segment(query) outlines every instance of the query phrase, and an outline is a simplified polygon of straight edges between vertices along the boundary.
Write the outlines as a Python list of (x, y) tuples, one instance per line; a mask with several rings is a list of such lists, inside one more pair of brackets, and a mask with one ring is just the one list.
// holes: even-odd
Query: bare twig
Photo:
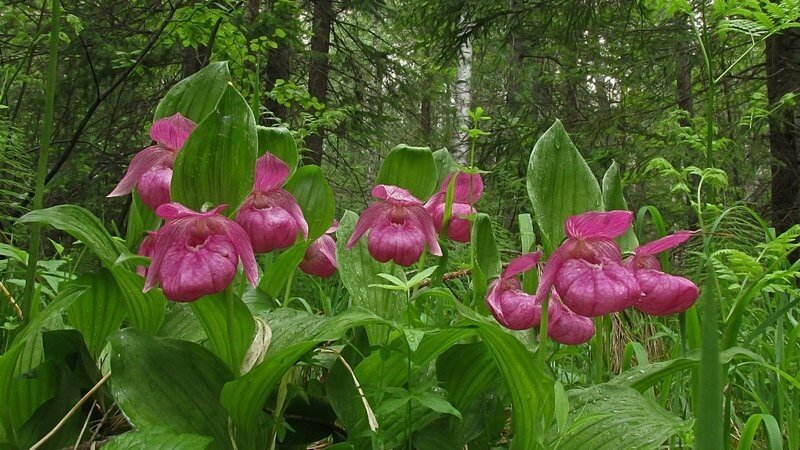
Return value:
[(21, 322), (23, 319), (23, 315), (22, 311), (17, 303), (11, 294), (6, 288), (2, 282), (0, 282), (0, 290), (7, 299), (13, 308), (16, 314)]

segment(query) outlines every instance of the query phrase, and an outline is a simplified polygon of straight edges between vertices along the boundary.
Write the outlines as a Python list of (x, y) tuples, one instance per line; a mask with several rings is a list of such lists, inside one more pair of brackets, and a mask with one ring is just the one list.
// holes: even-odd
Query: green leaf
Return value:
[(126, 269), (119, 267), (112, 267), (110, 270), (127, 305), (128, 316), (132, 325), (150, 334), (155, 334), (159, 329), (164, 319), (166, 305), (167, 301), (160, 289), (153, 289), (147, 292), (143, 292), (144, 279), (138, 275)]
[(265, 127), (257, 124), (258, 144), (258, 157), (262, 156), (266, 151), (276, 156), (289, 166), (290, 174), (293, 174), (297, 167), (299, 157), (296, 143), (290, 131), (284, 127)]
[(573, 449), (580, 450), (596, 448), (656, 448), (672, 436), (688, 430), (690, 425), (662, 408), (654, 402), (633, 389), (615, 385), (604, 384), (568, 392), (571, 409), (567, 430), (552, 436), (550, 448), (562, 450)]
[(411, 279), (406, 282), (406, 287), (413, 287), (418, 285), (424, 280), (432, 275), (438, 268), (438, 266), (432, 266), (425, 269), (414, 275)]
[[(617, 210), (628, 210), (628, 206), (624, 196), (619, 168), (616, 162), (613, 162), (605, 174), (602, 180), (602, 185), (604, 204), (606, 211)], [(639, 244), (633, 229), (630, 229), (618, 239), (622, 252), (632, 252)]]
[[(193, 312), (203, 327), (208, 338), (210, 348), (221, 360), (225, 362), (232, 373), (239, 374), (244, 356), (253, 340), (255, 325), (252, 315), (245, 304), (231, 292), (230, 289), (214, 295), (207, 295), (190, 304)], [(228, 307), (225, 301), (231, 301), (233, 316), (230, 321), (230, 328), (228, 318)], [(227, 294), (230, 298), (226, 299)]]
[(125, 240), (128, 249), (135, 251), (138, 247), (145, 233), (145, 232), (157, 229), (161, 221), (154, 211), (144, 204), (139, 197), (138, 193), (134, 193), (128, 215), (126, 234)]
[(246, 101), (234, 87), (228, 86), (214, 111), (205, 118), (192, 133), (179, 153), (175, 162), (171, 188), (172, 199), (199, 212), (206, 202), (214, 205), (227, 204), (229, 214), (234, 212), (253, 187), (255, 161), (257, 152), (257, 136), (254, 117)]
[(273, 298), (277, 298), (282, 290), (286, 288), (287, 282), (292, 273), (303, 260), (306, 250), (312, 241), (299, 241), (291, 247), (280, 254), (267, 268), (259, 283), (259, 289), (267, 293)]
[(479, 308), (480, 311), (486, 311), (484, 304), (484, 300), (488, 287), (489, 279), (499, 276), (502, 266), (499, 251), (494, 236), (490, 218), (486, 213), (478, 213), (473, 223), (471, 233), (472, 246), (475, 256), (475, 265), (472, 272), (473, 280), (473, 306)]
[(206, 449), (213, 442), (213, 438), (191, 434), (177, 434), (170, 431), (165, 427), (160, 427), (144, 430), (127, 432), (113, 438), (107, 443), (102, 446), (103, 450), (199, 450)]
[(308, 239), (312, 241), (323, 235), (333, 224), (335, 209), (333, 192), (320, 168), (309, 164), (298, 169), (285, 185), (284, 189), (292, 194), (298, 203), (308, 224), (309, 230)]
[(760, 424), (763, 423), (769, 445), (768, 450), (780, 450), (784, 448), (782, 434), (778, 423), (774, 416), (767, 414), (754, 414), (750, 416), (741, 432), (741, 434), (737, 448), (739, 450), (751, 450), (755, 436)]
[(425, 392), (421, 392), (413, 394), (413, 399), (420, 403), (423, 406), (439, 413), (452, 415), (460, 419), (462, 418), (461, 413), (455, 408), (444, 398), (442, 396), (432, 392), (426, 391)]
[(136, 429), (145, 430), (155, 427), (166, 427), (174, 434), (193, 434), (212, 437), (214, 441), (212, 448), (231, 448), (226, 412), (220, 403), (220, 396), (224, 384), (234, 378), (225, 365), (210, 352), (197, 344), (178, 340), (150, 337), (135, 329), (125, 329), (111, 337), (113, 350), (111, 360), (113, 375), (111, 382), (112, 392), (121, 410)]
[(443, 148), (433, 152), (433, 156), (436, 168), (437, 178), (436, 186), (441, 186), (447, 175), (458, 170), (458, 165), (447, 148)]
[(401, 144), (390, 151), (382, 163), (376, 180), (376, 184), (394, 185), (405, 189), (422, 201), (427, 200), (435, 191), (437, 187), (437, 171), (432, 152), (428, 147), (412, 147)]
[(70, 324), (81, 333), (91, 355), (97, 359), (105, 346), (109, 335), (118, 330), (127, 312), (127, 307), (122, 294), (113, 276), (108, 270), (100, 269), (97, 273), (85, 275), (76, 280), (75, 284), (82, 285), (87, 288), (67, 310)]
[[(364, 308), (387, 320), (398, 320), (402, 318), (402, 313), (405, 309), (405, 293), (392, 292), (378, 288), (368, 287), (373, 284), (381, 284), (383, 280), (378, 274), (389, 274), (404, 281), (405, 275), (401, 267), (389, 263), (383, 264), (372, 258), (367, 248), (366, 236), (362, 237), (351, 249), (346, 249), (345, 245), (351, 234), (358, 219), (357, 215), (351, 211), (345, 211), (337, 231), (337, 258), (341, 280), (351, 296), (352, 305)], [(368, 326), (367, 331), (371, 344), (377, 344), (384, 343), (388, 337), (388, 330), (384, 327)]]
[[(24, 348), (23, 343), (17, 343), (9, 348), (6, 352), (0, 355), (0, 380), (4, 380), (0, 384), (0, 404), (4, 405), (8, 405), (11, 400), (13, 393), (13, 383), (7, 381), (13, 379), (17, 361)], [(12, 422), (14, 414), (9, 407), (0, 408), (0, 432), (1, 442), (8, 442), (11, 438), (12, 428)]]
[(178, 112), (196, 123), (203, 121), (215, 108), (218, 102), (223, 95), (230, 81), (230, 77), (227, 62), (214, 62), (196, 73), (182, 80), (172, 87), (162, 99), (156, 108), (154, 120), (170, 116)]
[(594, 210), (602, 210), (603, 202), (599, 184), (583, 158), (569, 137), (560, 121), (556, 120), (553, 126), (542, 135), (535, 145), (529, 160), (527, 179), (527, 189), (533, 208), (534, 215), (541, 231), (545, 250), (549, 254), (558, 246), (565, 235), (563, 229), (566, 218), (572, 215)]
[(125, 248), (120, 242), (112, 238), (99, 219), (86, 209), (73, 205), (61, 205), (29, 212), (20, 218), (16, 223), (40, 223), (48, 225), (65, 232), (84, 243), (88, 248), (94, 252), (106, 267), (111, 267)]

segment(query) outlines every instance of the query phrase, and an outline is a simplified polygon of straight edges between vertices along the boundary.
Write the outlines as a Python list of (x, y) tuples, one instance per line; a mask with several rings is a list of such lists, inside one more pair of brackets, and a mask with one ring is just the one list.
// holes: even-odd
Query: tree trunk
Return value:
[[(288, 39), (284, 38), (277, 42), (278, 48), (268, 51), (267, 63), (264, 75), (264, 85), (267, 93), (273, 90), (278, 80), (288, 80), (290, 77), (291, 55), (291, 44)], [(268, 5), (269, 10), (278, 23), (287, 23), (295, 20), (293, 13), (294, 5), (275, 0), (269, 0)], [(265, 125), (278, 121), (289, 122), (289, 116), (287, 108), (283, 105), (268, 97), (264, 104), (266, 108), (272, 115), (265, 115), (262, 119)]]
[(779, 108), (770, 118), (770, 144), (772, 159), (772, 194), (771, 201), (773, 225), (778, 233), (782, 233), (795, 224), (800, 223), (800, 128), (798, 128), (798, 106), (787, 106), (779, 107), (782, 97), (787, 94), (800, 92), (800, 29), (786, 29), (780, 34), (769, 37), (766, 42), (767, 91), (770, 109)]
[(676, 101), (678, 108), (686, 112), (688, 117), (680, 119), (680, 126), (690, 126), (690, 120), (688, 119), (694, 115), (693, 102), (692, 79), (692, 72), (694, 60), (691, 50), (694, 42), (690, 27), (685, 18), (681, 15), (677, 20), (677, 24), (686, 30), (680, 32), (675, 50), (676, 60), (676, 72), (675, 76), (676, 84)]
[[(319, 102), (326, 104), (329, 73), (328, 57), (332, 19), (332, 0), (315, 0), (312, 23), (312, 31), (313, 35), (310, 42), (311, 53), (309, 71), (309, 79), (308, 90), (310, 95), (317, 98)], [(316, 133), (309, 136), (307, 142), (310, 152), (309, 157), (314, 164), (321, 165), (323, 154), (324, 129), (319, 128)]]
[[(471, 104), (472, 51), (472, 46), (471, 39), (467, 38), (460, 46), (458, 56), (458, 63), (455, 90), (455, 103), (457, 118), (457, 128), (453, 152), (453, 156), (456, 161), (462, 164), (466, 164), (469, 152), (469, 143), (468, 134), (465, 130), (471, 127), (469, 115)], [(462, 16), (462, 22), (465, 20)]]
[(431, 102), (430, 98), (426, 94), (421, 101), (421, 127), (424, 139), (427, 144), (429, 144), (431, 139), (432, 128), (431, 117)]

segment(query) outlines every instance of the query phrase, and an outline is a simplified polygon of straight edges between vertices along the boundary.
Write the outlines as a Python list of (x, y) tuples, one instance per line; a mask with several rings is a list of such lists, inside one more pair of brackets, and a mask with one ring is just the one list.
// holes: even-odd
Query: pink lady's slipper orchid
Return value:
[(535, 267), (541, 256), (539, 251), (520, 256), (511, 261), (500, 277), (491, 283), (487, 292), (486, 301), (488, 308), (499, 324), (514, 330), (524, 330), (538, 325), (541, 318), (541, 305), (535, 296), (527, 294), (521, 290), (521, 286), (516, 276)]
[(369, 230), (368, 241), (368, 250), (375, 259), (384, 263), (391, 260), (403, 266), (408, 266), (418, 261), (424, 250), (426, 242), (431, 253), (438, 256), (442, 255), (432, 220), (420, 201), (406, 190), (395, 186), (385, 185), (377, 185), (372, 190), (372, 195), (379, 200), (363, 211), (345, 248), (352, 248), (361, 236)]
[(325, 278), (331, 277), (335, 273), (338, 266), (336, 258), (336, 243), (331, 235), (338, 229), (338, 222), (334, 222), (333, 226), (328, 229), (325, 234), (313, 242), (308, 248), (305, 253), (303, 261), (299, 264), (299, 268), (304, 272), (310, 275), (314, 275)]
[(232, 281), (236, 273), (239, 260), (241, 260), (245, 275), (251, 284), (256, 285), (258, 273), (255, 259), (249, 238), (246, 233), (239, 225), (220, 214), (226, 205), (221, 205), (207, 212), (198, 213), (178, 203), (168, 203), (159, 207), (156, 213), (167, 222), (157, 233), (152, 256), (152, 262), (147, 271), (144, 288), (145, 292), (158, 284), (168, 299), (181, 302), (189, 302), (224, 290)]
[[(455, 173), (454, 191), (451, 218), (448, 228), (447, 236), (457, 242), (469, 242), (471, 238), (471, 223), (468, 217), (476, 212), (473, 206), (481, 197), (484, 187), (480, 174), (470, 174), (462, 172)], [(433, 195), (425, 204), (425, 208), (432, 217), (437, 233), (441, 233), (446, 205), (446, 190), (454, 174), (449, 174), (443, 182), (439, 192)]]
[(144, 204), (154, 209), (170, 201), (170, 186), (175, 158), (190, 134), (196, 126), (194, 122), (184, 117), (179, 112), (172, 116), (157, 120), (150, 129), (150, 138), (155, 141), (156, 145), (146, 148), (135, 155), (130, 164), (125, 175), (108, 197), (116, 197), (130, 194), (135, 186)]
[[(154, 253), (157, 236), (157, 232), (148, 232), (147, 236), (141, 241), (137, 254), (140, 256), (148, 257), (152, 257)], [(146, 266), (137, 266), (136, 270), (138, 275), (145, 277), (147, 273), (148, 269)]]
[(549, 315), (548, 326), (548, 336), (555, 341), (567, 345), (577, 345), (585, 343), (591, 339), (595, 332), (595, 328), (592, 319), (576, 314), (563, 304), (557, 293), (553, 292), (549, 304), (548, 311)]
[(643, 295), (639, 301), (635, 304), (635, 308), (647, 314), (656, 315), (667, 315), (681, 312), (686, 310), (694, 304), (699, 295), (699, 289), (693, 282), (685, 278), (672, 275), (662, 272), (660, 262), (654, 255), (673, 248), (685, 242), (693, 236), (695, 232), (687, 231), (680, 231), (673, 234), (641, 246), (635, 249), (634, 255), (625, 261), (626, 265), (633, 273), (641, 288)]
[(620, 311), (635, 304), (641, 296), (639, 285), (631, 272), (622, 266), (620, 251), (613, 239), (621, 235), (630, 227), (632, 220), (632, 213), (628, 211), (613, 211), (609, 212), (590, 212), (568, 218), (565, 228), (568, 238), (551, 256), (545, 268), (537, 296), (541, 297), (547, 294), (553, 285), (564, 303), (570, 310), (582, 316), (591, 317)]
[(297, 240), (298, 230), (305, 239), (308, 235), (308, 225), (297, 202), (288, 191), (281, 188), (289, 175), (289, 168), (285, 163), (275, 156), (267, 152), (256, 161), (254, 189), (241, 206), (235, 220), (249, 234), (255, 253), (265, 253), (291, 246)]

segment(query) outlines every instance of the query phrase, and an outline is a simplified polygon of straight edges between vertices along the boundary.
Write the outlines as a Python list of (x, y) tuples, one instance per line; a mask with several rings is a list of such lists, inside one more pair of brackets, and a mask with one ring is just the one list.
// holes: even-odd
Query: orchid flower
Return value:
[(336, 244), (332, 236), (338, 228), (338, 222), (335, 221), (333, 225), (328, 229), (324, 235), (317, 239), (309, 246), (299, 267), (305, 273), (325, 278), (332, 276), (335, 272), (338, 266), (336, 258)]
[(469, 242), (471, 238), (471, 223), (468, 217), (476, 212), (472, 205), (481, 197), (484, 187), (480, 174), (470, 174), (463, 172), (447, 175), (441, 186), (440, 191), (433, 195), (425, 204), (425, 208), (432, 217), (437, 233), (440, 233), (443, 227), (443, 222), (446, 204), (446, 194), (448, 186), (454, 175), (455, 176), (454, 193), (451, 216), (447, 234), (449, 238), (457, 242)]
[(588, 342), (595, 333), (595, 328), (592, 319), (575, 313), (562, 303), (561, 299), (555, 291), (553, 291), (549, 303), (548, 311), (549, 319), (547, 332), (549, 337), (555, 341), (567, 345), (578, 345)]
[[(137, 253), (139, 256), (150, 257), (154, 254), (157, 237), (157, 232), (148, 231), (147, 235), (141, 242)], [(138, 275), (145, 277), (147, 273), (148, 269), (146, 266), (137, 266), (136, 270)]]
[(297, 202), (289, 192), (281, 188), (289, 175), (289, 168), (285, 163), (275, 156), (267, 152), (256, 161), (254, 189), (241, 206), (235, 220), (249, 234), (255, 253), (265, 253), (291, 246), (297, 240), (298, 230), (305, 239), (308, 235), (308, 225)]
[(486, 303), (491, 313), (500, 324), (507, 328), (515, 330), (524, 330), (538, 325), (541, 318), (541, 305), (535, 296), (527, 294), (521, 290), (521, 286), (516, 276), (535, 267), (541, 257), (541, 251), (520, 255), (510, 262), (499, 278), (492, 282), (487, 292)]
[(693, 282), (685, 278), (664, 273), (658, 260), (655, 255), (662, 252), (673, 248), (685, 242), (693, 236), (694, 232), (683, 230), (636, 248), (632, 257), (626, 259), (625, 264), (632, 271), (640, 286), (644, 296), (633, 306), (646, 314), (657, 315), (666, 315), (685, 311), (694, 304), (699, 295), (699, 289)]
[(156, 210), (157, 215), (167, 222), (157, 233), (152, 254), (152, 262), (147, 271), (144, 287), (145, 292), (158, 284), (168, 299), (181, 302), (189, 302), (224, 290), (234, 279), (240, 259), (246, 277), (251, 284), (256, 285), (258, 272), (250, 240), (246, 233), (239, 225), (219, 213), (227, 206), (221, 205), (207, 212), (196, 212), (178, 203), (166, 203)]
[(612, 211), (610, 212), (590, 212), (568, 218), (565, 225), (567, 239), (551, 256), (545, 268), (537, 294), (539, 298), (549, 293), (551, 287), (554, 286), (564, 304), (572, 311), (582, 316), (590, 317), (620, 311), (635, 304), (639, 300), (641, 293), (637, 280), (630, 271), (623, 267), (619, 248), (613, 239), (621, 235), (630, 227), (633, 214), (629, 211)]
[(150, 136), (157, 144), (144, 149), (135, 155), (130, 164), (125, 175), (108, 197), (116, 197), (130, 194), (135, 186), (144, 204), (154, 209), (170, 201), (170, 186), (175, 158), (196, 126), (194, 122), (184, 117), (179, 112), (172, 116), (157, 120), (150, 129)]
[(431, 253), (438, 256), (442, 255), (432, 219), (423, 207), (422, 202), (406, 190), (395, 186), (387, 185), (377, 185), (372, 190), (372, 196), (380, 200), (371, 205), (362, 213), (346, 246), (349, 250), (369, 229), (368, 242), (368, 250), (375, 259), (384, 263), (392, 260), (403, 266), (408, 266), (416, 262), (424, 252), (426, 242)]

